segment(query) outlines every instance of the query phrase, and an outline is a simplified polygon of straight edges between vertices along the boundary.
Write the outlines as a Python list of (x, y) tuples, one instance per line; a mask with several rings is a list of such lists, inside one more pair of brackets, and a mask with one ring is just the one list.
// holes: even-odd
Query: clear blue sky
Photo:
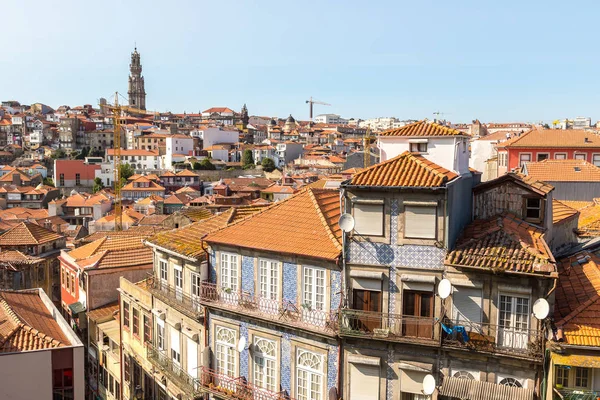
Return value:
[(333, 107), (317, 107), (316, 112), (332, 112), (348, 117), (396, 116), (400, 118), (432, 118), (434, 110), (445, 112), (449, 120), (466, 122), (478, 117), (482, 121), (544, 121), (580, 115), (600, 119), (600, 53), (597, 49), (599, 2), (590, 1), (376, 1), (259, 1), (176, 1), (80, 1), (25, 0), (4, 2), (1, 8), (3, 49), (0, 65), (0, 99), (16, 99), (24, 103), (42, 102), (52, 106), (94, 103), (116, 91), (126, 93), (129, 60), (135, 41), (141, 54), (150, 111), (194, 112), (214, 106), (227, 106), (237, 110), (246, 102), (251, 114), (308, 117), (308, 108), (304, 101), (310, 96), (332, 103)]

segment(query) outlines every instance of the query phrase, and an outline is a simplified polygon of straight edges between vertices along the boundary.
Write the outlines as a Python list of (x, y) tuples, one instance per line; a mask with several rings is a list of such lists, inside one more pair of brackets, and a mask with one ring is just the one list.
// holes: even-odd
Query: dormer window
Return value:
[(530, 220), (541, 221), (542, 217), (542, 199), (538, 198), (525, 198), (525, 215), (526, 219)]
[(426, 153), (427, 151), (427, 142), (411, 142), (410, 145), (410, 152), (415, 153)]

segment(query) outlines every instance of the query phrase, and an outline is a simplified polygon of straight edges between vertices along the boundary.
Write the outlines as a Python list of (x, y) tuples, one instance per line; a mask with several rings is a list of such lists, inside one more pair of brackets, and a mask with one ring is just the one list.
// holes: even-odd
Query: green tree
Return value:
[(262, 167), (264, 171), (269, 172), (271, 172), (276, 169), (276, 167), (274, 161), (270, 158), (263, 158), (261, 162)]
[(199, 164), (199, 169), (202, 170), (216, 170), (216, 169), (215, 165), (211, 163), (210, 159), (206, 158), (196, 164)]
[(93, 193), (95, 193), (103, 189), (104, 187), (104, 185), (101, 178), (97, 177), (94, 180), (94, 184), (92, 189), (93, 191)]
[(59, 148), (53, 153), (51, 157), (54, 159), (62, 159), (67, 157), (65, 150), (61, 148)]
[(201, 164), (198, 162), (194, 162), (193, 165), (193, 170), (201, 170), (202, 168)]
[(49, 186), (55, 187), (53, 179), (49, 177), (45, 178), (44, 177), (43, 183), (44, 185)]
[(252, 168), (255, 166), (253, 157), (252, 150), (248, 149), (244, 151), (242, 157), (242, 165), (244, 169)]
[(134, 175), (134, 171), (133, 167), (129, 164), (127, 163), (123, 163), (125, 164), (121, 164), (120, 175), (120, 177), (126, 181), (133, 175)]

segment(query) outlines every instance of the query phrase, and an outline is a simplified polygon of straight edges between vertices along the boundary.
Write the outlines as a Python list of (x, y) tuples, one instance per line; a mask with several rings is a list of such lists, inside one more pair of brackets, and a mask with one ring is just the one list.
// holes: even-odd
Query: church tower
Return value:
[(135, 47), (133, 54), (132, 52), (131, 57), (129, 83), (128, 90), (129, 104), (130, 106), (144, 110), (146, 110), (145, 99), (146, 101), (146, 94), (144, 86), (144, 78), (142, 75), (142, 68), (140, 60), (140, 55)]

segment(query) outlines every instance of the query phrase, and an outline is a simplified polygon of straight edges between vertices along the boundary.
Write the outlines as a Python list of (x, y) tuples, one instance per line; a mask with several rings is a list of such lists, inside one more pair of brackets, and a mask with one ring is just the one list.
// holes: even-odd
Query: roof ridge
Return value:
[[(430, 164), (434, 164), (441, 168), (445, 169), (445, 168), (440, 166), (425, 158), (419, 155), (419, 156), (410, 153), (411, 158), (415, 160), (421, 167), (425, 168), (445, 180), (449, 179), (448, 178), (445, 174), (441, 173), (437, 168), (432, 168)], [(446, 169), (448, 172), (449, 170)], [(454, 171), (449, 171), (452, 172)]]
[(596, 295), (591, 297), (568, 314), (562, 319), (555, 324), (562, 327), (566, 325), (580, 313), (597, 301), (600, 300), (600, 294), (596, 293)]
[[(342, 252), (343, 248), (339, 241), (335, 236), (331, 228), (327, 222), (325, 217), (322, 211), (318, 201), (313, 191), (316, 190), (313, 188), (307, 188), (307, 191), (311, 200), (313, 203), (320, 219), (327, 232), (327, 234), (337, 248)], [(326, 191), (330, 189), (319, 189)]]

